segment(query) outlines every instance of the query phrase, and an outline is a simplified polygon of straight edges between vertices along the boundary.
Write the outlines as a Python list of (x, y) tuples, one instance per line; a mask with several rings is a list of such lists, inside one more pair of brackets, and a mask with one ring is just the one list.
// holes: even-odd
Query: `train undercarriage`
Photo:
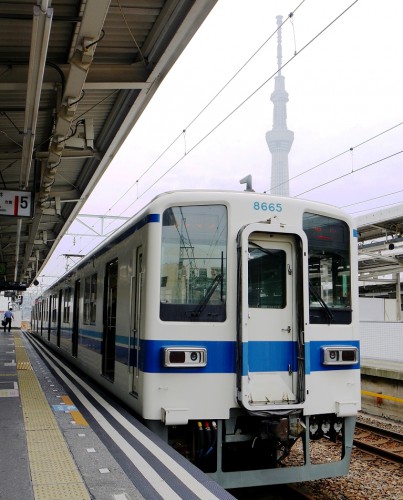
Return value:
[(326, 458), (325, 463), (330, 460), (342, 461), (346, 444), (351, 437), (345, 435), (344, 419), (332, 414), (308, 417), (301, 416), (301, 412), (285, 415), (256, 415), (234, 412), (230, 419), (223, 421), (206, 420), (192, 421), (186, 425), (168, 427), (168, 443), (194, 464), (206, 473), (227, 473), (243, 471), (260, 471), (290, 467), (308, 467), (316, 461), (311, 455), (311, 444), (321, 440), (334, 443), (332, 457)]

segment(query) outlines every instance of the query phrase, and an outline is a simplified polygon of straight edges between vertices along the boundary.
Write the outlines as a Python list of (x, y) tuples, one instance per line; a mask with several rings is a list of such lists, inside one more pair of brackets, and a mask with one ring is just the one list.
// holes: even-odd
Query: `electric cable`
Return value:
[[(290, 182), (314, 170), (319, 167), (324, 165), (346, 154), (355, 150), (373, 140), (395, 129), (403, 124), (403, 121), (363, 141), (355, 146), (349, 148), (335, 155), (328, 159), (323, 161), (318, 164), (291, 178), (287, 182)], [(283, 185), (285, 182), (284, 182), (275, 186), (271, 189), (277, 188)]]
[(17, 130), (18, 134), (22, 134), (23, 132), (15, 123), (5, 111), (0, 111), (0, 116), (3, 116), (7, 118), (8, 120), (16, 130)]
[(399, 190), (394, 192), (382, 195), (364, 200), (339, 207), (340, 208), (346, 209), (346, 208), (361, 204), (366, 203), (390, 196), (401, 193), (403, 192), (403, 190)]
[[(143, 192), (118, 215), (120, 216), (130, 209), (132, 205), (145, 195), (149, 191), (164, 177), (178, 165), (185, 157), (202, 143), (226, 121), (243, 106), (284, 68), (323, 34), (325, 32), (354, 6), (359, 0), (355, 0), (320, 31), (312, 38), (298, 51), (283, 64), (270, 76), (263, 82), (246, 98), (220, 121), (195, 144), (188, 150), (186, 155), (184, 155), (175, 162), (162, 174)], [(133, 186), (137, 184), (139, 179), (144, 176), (146, 172), (150, 171), (151, 165), (131, 187), (126, 193), (119, 198), (112, 207), (113, 208), (127, 193)], [(164, 152), (171, 147), (174, 142), (183, 134), (181, 133)], [(273, 37), (280, 27), (279, 26), (269, 38)], [(294, 11), (300, 7), (304, 2), (306, 0), (303, 0)], [(287, 20), (291, 18), (293, 13), (291, 13), (287, 18)], [(158, 159), (152, 163), (152, 167), (156, 162)], [(205, 110), (203, 109), (199, 115)], [(285, 20), (281, 26), (286, 22)], [(211, 100), (214, 101), (215, 97)], [(228, 85), (228, 82), (224, 87)]]
[(367, 212), (370, 210), (372, 211), (385, 208), (388, 208), (401, 205), (402, 203), (400, 200), (399, 202), (389, 203), (391, 204), (382, 205), (375, 207), (370, 208), (372, 209), (364, 209), (359, 211), (353, 212), (350, 213), (351, 216), (358, 213)]
[(10, 137), (5, 131), (1, 130), (0, 129), (0, 133), (4, 135), (6, 137), (12, 142), (16, 145), (22, 150), (22, 144), (20, 144)]
[(85, 46), (85, 50), (86, 48), (87, 50), (94, 45), (98, 44), (104, 37), (105, 36), (105, 32), (102, 28), (101, 31), (101, 33), (98, 39)]
[(327, 185), (332, 183), (336, 181), (356, 173), (369, 167), (377, 164), (381, 162), (403, 153), (403, 150), (397, 152), (377, 160), (373, 162), (367, 164), (362, 167), (358, 168), (351, 172), (349, 172), (324, 183), (323, 183), (312, 188), (295, 195), (295, 197), (298, 197)]
[(121, 5), (120, 0), (117, 0), (118, 6), (124, 22), (137, 49), (140, 55), (142, 61), (144, 65), (148, 64), (133, 34), (127, 21)]
[[(212, 104), (237, 76), (252, 60), (263, 48), (277, 33), (287, 21), (293, 17), (293, 16), (306, 0), (302, 0), (297, 6), (282, 23), (260, 46), (242, 65), (226, 83), (214, 96), (197, 114), (188, 124), (178, 136), (174, 138), (171, 142), (159, 155), (135, 181), (115, 202), (104, 214), (105, 215), (109, 212), (132, 190), (134, 186), (138, 185), (139, 182), (153, 167), (173, 146), (186, 132), (196, 121)], [(137, 193), (136, 201), (140, 198)], [(187, 150), (184, 155), (188, 154)], [(122, 11), (122, 15), (125, 20), (123, 13)], [(83, 115), (80, 115), (79, 119)], [(107, 226), (108, 228), (111, 223)]]
[(113, 91), (89, 108), (80, 115), (75, 118), (72, 122), (73, 123), (77, 122), (83, 116), (93, 109), (101, 104), (105, 101), (110, 97), (119, 92), (119, 89), (117, 89)]
[[(279, 73), (285, 67), (308, 47), (317, 39), (360, 0), (355, 0), (309, 41), (297, 52), (291, 57), (267, 79), (257, 87), (254, 91), (229, 113), (195, 144), (186, 152), (189, 154), (203, 142), (248, 101)], [(119, 214), (121, 215), (127, 211), (130, 207), (149, 191), (164, 177), (184, 159), (187, 155), (184, 155), (176, 161), (155, 181), (122, 212)], [(289, 15), (287, 19), (291, 18)]]
[[(298, 6), (292, 11), (286, 19), (260, 46), (241, 66), (225, 84), (196, 115), (183, 129), (158, 156), (135, 181), (108, 210), (113, 209), (116, 204), (137, 184), (153, 167), (173, 146), (187, 131), (196, 121), (213, 103), (240, 73), (253, 59), (263, 48), (277, 33), (288, 20), (292, 18), (294, 14), (306, 0), (302, 0)], [(189, 152), (185, 149), (185, 156)]]

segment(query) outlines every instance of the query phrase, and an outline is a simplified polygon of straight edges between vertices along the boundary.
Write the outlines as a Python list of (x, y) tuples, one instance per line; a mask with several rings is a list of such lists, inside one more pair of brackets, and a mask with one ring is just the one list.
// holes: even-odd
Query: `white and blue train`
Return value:
[[(358, 313), (357, 233), (348, 216), (335, 207), (307, 201), (248, 192), (190, 191), (162, 194), (92, 251), (36, 301), (32, 314), (32, 331), (131, 407), (144, 422), (225, 488), (296, 482), (346, 474), (349, 467), (356, 416), (360, 408)], [(320, 439), (332, 440), (339, 451), (337, 458), (318, 458), (315, 448)]]

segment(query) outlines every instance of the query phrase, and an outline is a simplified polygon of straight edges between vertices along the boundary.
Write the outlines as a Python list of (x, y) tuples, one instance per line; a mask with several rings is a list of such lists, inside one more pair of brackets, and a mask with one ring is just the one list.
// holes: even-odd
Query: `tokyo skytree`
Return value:
[(282, 42), (281, 33), (282, 15), (276, 17), (278, 27), (277, 38), (277, 56), (278, 72), (275, 78), (275, 88), (271, 96), (271, 100), (274, 106), (273, 113), (273, 125), (272, 129), (266, 133), (266, 141), (272, 155), (271, 180), (270, 194), (285, 196), (289, 196), (289, 178), (288, 157), (294, 138), (294, 133), (287, 128), (287, 123), (286, 104), (288, 101), (288, 94), (285, 90), (285, 80), (281, 73), (282, 57)]

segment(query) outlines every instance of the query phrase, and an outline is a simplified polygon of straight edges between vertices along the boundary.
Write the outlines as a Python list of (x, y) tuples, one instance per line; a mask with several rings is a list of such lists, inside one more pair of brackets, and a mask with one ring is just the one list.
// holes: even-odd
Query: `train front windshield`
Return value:
[(345, 324), (351, 323), (351, 276), (350, 253), (350, 234), (348, 225), (344, 222), (330, 217), (309, 213), (304, 213), (303, 226), (308, 239), (308, 250), (310, 313), (310, 323)]
[(198, 321), (209, 322), (226, 321), (226, 276), (227, 254), (227, 211), (225, 206), (219, 205), (193, 206), (173, 207), (165, 210), (163, 216), (161, 265), (160, 302), (160, 319), (167, 321)]

